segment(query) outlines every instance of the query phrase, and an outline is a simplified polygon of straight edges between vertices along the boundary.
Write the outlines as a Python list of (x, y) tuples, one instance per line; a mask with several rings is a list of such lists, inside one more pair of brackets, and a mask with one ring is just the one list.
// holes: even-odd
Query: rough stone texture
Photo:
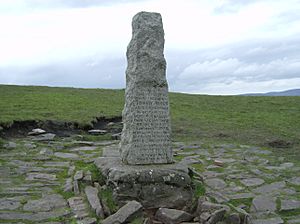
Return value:
[(269, 184), (261, 186), (253, 190), (255, 191), (252, 192), (256, 193), (265, 194), (278, 194), (279, 190), (283, 189), (286, 185), (287, 184), (283, 181), (279, 182), (276, 182)]
[(193, 218), (194, 217), (190, 214), (184, 211), (173, 209), (163, 208), (161, 208), (156, 212), (155, 217), (156, 219), (166, 224), (176, 224), (181, 223), (185, 221), (191, 221)]
[(259, 178), (247, 178), (249, 179), (245, 179), (241, 180), (241, 183), (246, 186), (249, 187), (258, 186), (264, 183), (265, 181), (263, 179)]
[(60, 158), (67, 159), (77, 159), (80, 157), (76, 154), (72, 153), (67, 153), (58, 152), (54, 153), (55, 156)]
[(50, 141), (54, 140), (54, 139), (56, 135), (51, 133), (46, 133), (48, 134), (43, 134), (36, 136), (31, 139), (34, 141)]
[(252, 221), (252, 224), (284, 224), (284, 221), (279, 217), (274, 217), (276, 218), (261, 219), (257, 219)]
[(206, 184), (210, 187), (214, 189), (221, 189), (226, 187), (227, 185), (222, 179), (216, 178), (212, 178), (214, 179), (208, 179), (205, 181), (205, 185)]
[(289, 178), (288, 182), (295, 185), (300, 186), (300, 177), (294, 177), (290, 179)]
[(26, 179), (27, 180), (45, 180), (52, 181), (58, 179), (55, 177), (57, 176), (53, 174), (41, 173), (28, 173)]
[(89, 203), (92, 208), (96, 213), (97, 216), (103, 219), (104, 217), (104, 212), (100, 201), (98, 197), (98, 189), (91, 186), (87, 186), (86, 188), (85, 186), (85, 193), (87, 197)]
[(135, 201), (131, 201), (119, 209), (116, 213), (110, 216), (101, 222), (103, 223), (102, 224), (124, 223), (125, 223), (132, 221), (135, 217), (138, 217), (142, 212), (142, 206), (139, 202)]
[(255, 197), (252, 202), (252, 205), (250, 209), (251, 212), (261, 212), (268, 211), (272, 212), (276, 210), (276, 198), (272, 197), (264, 196), (260, 195), (260, 196)]
[(106, 178), (108, 184), (113, 188), (115, 199), (121, 204), (129, 200), (137, 200), (142, 203), (145, 208), (157, 208), (164, 207), (180, 209), (191, 203), (192, 195), (193, 195), (191, 178), (188, 174), (188, 169), (180, 164), (149, 165), (139, 166), (132, 166), (123, 164), (120, 158), (116, 157), (101, 157), (95, 160), (95, 164)]
[(21, 204), (20, 201), (13, 198), (1, 198), (0, 201), (0, 210), (14, 210), (20, 207)]
[(132, 38), (127, 49), (127, 56), (128, 64), (126, 72), (125, 104), (122, 116), (124, 124), (121, 139), (121, 156), (124, 163), (129, 164), (160, 164), (173, 162), (170, 135), (170, 124), (168, 94), (168, 86), (165, 73), (166, 69), (166, 63), (163, 52), (164, 48), (164, 33), (161, 15), (157, 13), (141, 12), (134, 16), (132, 23)]
[(42, 198), (37, 200), (31, 200), (26, 203), (23, 208), (24, 211), (49, 211), (56, 208), (61, 208), (66, 206), (67, 204), (63, 197), (60, 195), (56, 194), (52, 194), (50, 195), (46, 195)]
[(281, 200), (281, 209), (279, 210), (284, 211), (286, 211), (295, 209), (299, 209), (300, 207), (300, 201), (296, 200)]
[(68, 199), (68, 203), (72, 211), (77, 219), (82, 219), (88, 216), (89, 214), (86, 206), (82, 197), (73, 197)]

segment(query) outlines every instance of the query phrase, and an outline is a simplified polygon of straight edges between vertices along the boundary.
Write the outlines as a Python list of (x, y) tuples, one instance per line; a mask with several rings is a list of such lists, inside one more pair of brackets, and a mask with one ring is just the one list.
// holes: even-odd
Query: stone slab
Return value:
[(126, 72), (125, 106), (122, 115), (124, 122), (120, 145), (122, 161), (127, 164), (164, 164), (173, 162), (173, 157), (171, 145), (171, 134), (169, 108), (168, 93), (168, 86), (166, 78), (166, 61), (164, 57), (164, 33), (161, 15), (158, 13), (140, 12), (133, 17), (132, 24), (132, 38), (127, 49), (127, 58), (128, 64)]
[(106, 178), (109, 186), (113, 187), (117, 201), (121, 204), (129, 200), (138, 200), (146, 208), (158, 208), (162, 207), (175, 208), (181, 208), (187, 205), (191, 202), (192, 194), (192, 184), (188, 168), (178, 163), (172, 164), (150, 165), (142, 165), (136, 166), (123, 164), (120, 157), (101, 157), (95, 160), (95, 164)]

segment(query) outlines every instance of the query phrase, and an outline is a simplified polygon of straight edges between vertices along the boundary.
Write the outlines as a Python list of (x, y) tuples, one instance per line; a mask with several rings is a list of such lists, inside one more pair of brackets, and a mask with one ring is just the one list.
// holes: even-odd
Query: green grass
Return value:
[[(172, 130), (173, 139), (179, 141), (226, 142), (241, 144), (249, 144), (262, 146), (273, 140), (281, 140), (292, 142), (291, 149), (277, 149), (279, 154), (284, 154), (292, 158), (300, 159), (300, 154), (295, 151), (300, 146), (300, 97), (279, 97), (247, 96), (213, 96), (195, 95), (176, 93), (170, 93), (170, 99)], [(74, 122), (82, 126), (90, 125), (98, 117), (105, 117), (109, 118), (113, 117), (120, 116), (124, 105), (124, 90), (92, 89), (61, 88), (53, 87), (25, 86), (18, 86), (0, 85), (0, 126), (6, 126), (10, 124), (14, 121), (35, 120), (52, 120)]]

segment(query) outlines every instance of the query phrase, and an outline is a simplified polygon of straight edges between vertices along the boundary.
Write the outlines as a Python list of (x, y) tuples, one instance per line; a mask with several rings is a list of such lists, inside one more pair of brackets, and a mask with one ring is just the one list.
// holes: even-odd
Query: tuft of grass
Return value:
[(205, 195), (206, 189), (205, 191), (205, 186), (201, 183), (197, 181), (194, 181), (195, 188), (194, 195), (197, 199), (199, 197)]
[(104, 189), (101, 189), (99, 192), (99, 197), (104, 201), (105, 201), (108, 207), (112, 213), (115, 213), (118, 209), (118, 207), (113, 198), (113, 193), (112, 189), (108, 188)]

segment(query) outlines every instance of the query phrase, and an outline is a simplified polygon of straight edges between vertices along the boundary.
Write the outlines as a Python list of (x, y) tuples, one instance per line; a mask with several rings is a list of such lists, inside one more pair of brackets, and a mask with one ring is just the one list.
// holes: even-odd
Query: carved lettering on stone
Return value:
[(173, 162), (173, 156), (171, 147), (170, 130), (169, 104), (168, 97), (168, 85), (166, 79), (166, 63), (163, 52), (164, 50), (164, 33), (161, 15), (157, 13), (141, 12), (134, 16), (132, 23), (132, 38), (127, 49), (127, 58), (128, 64), (126, 72), (125, 106), (123, 112), (123, 121), (124, 125), (121, 138), (120, 150), (123, 162), (127, 164), (160, 164)]

